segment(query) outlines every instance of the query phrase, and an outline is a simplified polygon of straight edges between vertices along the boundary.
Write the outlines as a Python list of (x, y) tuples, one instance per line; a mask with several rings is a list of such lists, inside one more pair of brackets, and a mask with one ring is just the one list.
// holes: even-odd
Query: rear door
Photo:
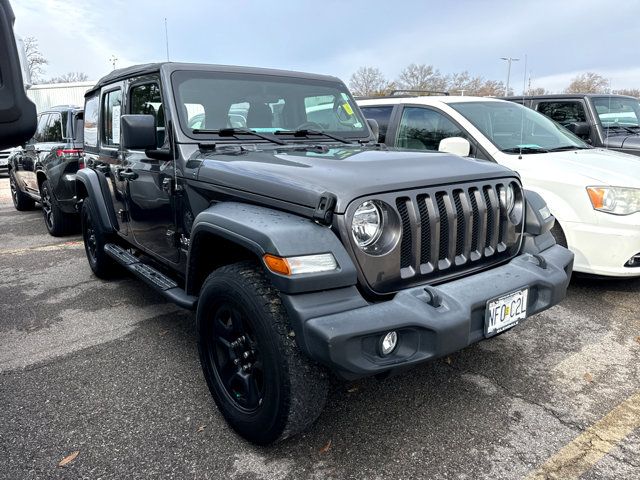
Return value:
[(13, 167), (16, 175), (26, 190), (32, 193), (38, 193), (37, 182), (35, 171), (37, 161), (45, 142), (47, 126), (49, 121), (50, 116), (47, 112), (38, 116), (38, 122), (36, 131), (33, 137), (27, 143), (23, 152), (17, 156), (16, 162)]

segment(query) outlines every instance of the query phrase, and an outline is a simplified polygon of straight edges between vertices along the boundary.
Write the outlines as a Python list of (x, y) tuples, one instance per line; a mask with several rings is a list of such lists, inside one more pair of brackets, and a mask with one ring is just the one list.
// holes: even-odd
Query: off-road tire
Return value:
[[(198, 346), (203, 372), (211, 393), (223, 416), (236, 432), (251, 442), (263, 445), (282, 440), (301, 432), (311, 425), (320, 414), (325, 404), (329, 383), (327, 374), (323, 368), (303, 356), (296, 343), (287, 315), (276, 290), (271, 284), (264, 272), (255, 262), (248, 261), (221, 267), (209, 275), (200, 292), (197, 313)], [(231, 308), (242, 316), (242, 321), (251, 327), (255, 341), (257, 363), (263, 366), (263, 395), (253, 411), (241, 408), (221, 379), (220, 369), (214, 359), (218, 335), (214, 331), (214, 323), (219, 317), (218, 312), (224, 308)]]
[(49, 233), (53, 236), (62, 236), (74, 232), (77, 227), (78, 223), (77, 215), (72, 214), (68, 214), (62, 211), (53, 193), (48, 180), (44, 180), (40, 187), (42, 208), (45, 225)]
[(11, 194), (14, 206), (18, 211), (25, 211), (32, 210), (35, 205), (35, 201), (28, 195), (20, 190), (17, 180), (14, 173), (12, 169), (9, 174), (10, 176), (10, 186)]
[(93, 203), (90, 197), (86, 197), (83, 202), (81, 213), (81, 227), (85, 250), (90, 267), (94, 274), (98, 277), (104, 279), (109, 279), (116, 275), (119, 271), (119, 266), (112, 258), (108, 256), (104, 250), (104, 246), (111, 240), (110, 236), (102, 229), (100, 223), (94, 220), (97, 216)]

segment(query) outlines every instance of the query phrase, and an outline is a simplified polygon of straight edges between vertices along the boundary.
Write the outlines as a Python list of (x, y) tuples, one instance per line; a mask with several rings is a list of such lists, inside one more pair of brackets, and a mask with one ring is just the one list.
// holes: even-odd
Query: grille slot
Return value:
[(496, 213), (494, 210), (489, 194), (489, 187), (483, 187), (483, 193), (486, 207), (487, 215), (487, 232), (484, 245), (484, 248), (489, 248), (493, 240), (492, 236), (493, 236), (494, 227), (496, 219)]
[(440, 228), (439, 255), (438, 260), (445, 260), (448, 254), (449, 244), (448, 216), (444, 202), (445, 192), (438, 192), (436, 195), (436, 202), (440, 220)]
[(469, 195), (472, 212), (472, 219), (473, 227), (471, 243), (471, 250), (475, 251), (480, 249), (478, 242), (480, 230), (480, 214), (476, 197), (478, 190), (475, 188), (471, 188), (469, 191)]
[(404, 197), (396, 199), (396, 205), (401, 219), (402, 229), (401, 244), (400, 267), (405, 268), (411, 266), (412, 262), (412, 238), (411, 223), (407, 206), (408, 198)]
[(464, 252), (464, 248), (466, 239), (465, 216), (462, 205), (461, 197), (463, 194), (463, 190), (457, 190), (453, 192), (454, 202), (457, 219), (457, 228), (455, 256), (462, 255)]
[(419, 195), (417, 199), (418, 203), (418, 209), (420, 217), (421, 229), (421, 241), (420, 264), (427, 264), (430, 262), (431, 252), (431, 225), (428, 206), (427, 202), (431, 202), (430, 196), (425, 195)]

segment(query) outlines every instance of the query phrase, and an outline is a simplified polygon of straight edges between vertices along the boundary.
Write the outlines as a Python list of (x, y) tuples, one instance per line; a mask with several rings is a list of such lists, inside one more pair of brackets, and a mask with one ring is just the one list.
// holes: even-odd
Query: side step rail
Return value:
[(179, 306), (186, 309), (195, 310), (198, 298), (187, 294), (174, 280), (152, 267), (142, 262), (136, 257), (116, 244), (107, 243), (104, 248), (105, 252), (127, 270), (144, 281), (150, 286), (162, 294), (168, 299)]

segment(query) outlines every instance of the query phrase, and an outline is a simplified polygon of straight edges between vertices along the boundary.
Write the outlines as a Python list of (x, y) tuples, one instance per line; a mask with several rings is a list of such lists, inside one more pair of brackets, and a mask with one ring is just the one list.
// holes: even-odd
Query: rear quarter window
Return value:
[(88, 98), (85, 103), (84, 122), (83, 133), (84, 141), (84, 145), (90, 147), (97, 147), (98, 143), (98, 96), (93, 96), (95, 97)]

